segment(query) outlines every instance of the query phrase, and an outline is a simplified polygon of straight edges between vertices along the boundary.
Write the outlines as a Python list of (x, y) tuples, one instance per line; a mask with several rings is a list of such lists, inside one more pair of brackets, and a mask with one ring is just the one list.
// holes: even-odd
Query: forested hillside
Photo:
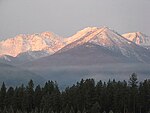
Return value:
[(95, 81), (94, 79), (89, 79), (83, 80), (83, 79), (70, 87), (68, 87), (62, 91), (59, 88), (56, 82), (50, 81), (46, 82), (44, 86), (39, 86), (41, 85), (35, 86), (32, 80), (30, 80), (27, 86), (22, 85), (14, 88), (15, 87), (10, 87), (6, 88), (5, 83), (2, 84), (0, 92), (0, 109), (1, 109), (0, 113), (149, 113), (150, 111), (150, 79), (145, 80), (141, 82), (138, 82), (136, 74), (132, 74), (132, 75), (129, 79), (129, 81), (120, 81), (110, 80), (107, 82), (100, 81), (96, 82)]

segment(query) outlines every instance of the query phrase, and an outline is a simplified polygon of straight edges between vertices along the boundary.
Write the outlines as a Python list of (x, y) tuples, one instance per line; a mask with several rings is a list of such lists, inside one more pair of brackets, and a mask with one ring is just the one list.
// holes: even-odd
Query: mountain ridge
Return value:
[[(29, 60), (27, 59), (20, 64), (17, 65), (17, 67), (28, 70), (36, 74), (37, 74), (41, 75), (45, 80), (49, 79), (59, 81), (63, 84), (67, 81), (73, 81), (78, 80), (82, 78), (92, 77), (97, 78), (102, 77), (102, 78), (114, 76), (118, 78), (124, 77), (124, 78), (134, 72), (141, 75), (140, 78), (149, 77), (150, 69), (149, 71), (150, 63), (150, 50), (147, 49), (139, 45), (134, 42), (129, 40), (121, 35), (115, 31), (107, 27), (103, 27), (99, 28), (95, 27), (88, 27), (78, 32), (74, 35), (68, 38), (69, 39), (64, 39), (63, 42), (64, 46), (59, 49), (52, 54), (39, 58), (32, 60), (30, 60), (32, 55), (34, 57), (34, 53), (27, 52), (19, 55), (18, 57), (20, 57), (24, 59), (29, 57)], [(40, 56), (38, 52), (35, 55)], [(63, 79), (66, 78), (66, 80)]]
[(59, 49), (65, 45), (63, 41), (62, 42), (62, 38), (57, 35), (53, 34), (55, 33), (49, 32), (44, 32), (39, 34), (25, 35), (18, 35), (14, 38), (11, 38), (0, 42), (0, 46), (1, 50), (0, 51), (0, 55), (9, 55), (15, 57), (21, 53), (29, 51), (46, 51), (50, 53), (48, 54), (52, 54)]
[[(20, 67), (26, 68), (36, 73), (40, 73), (42, 74), (44, 78), (49, 79), (56, 80), (62, 83), (62, 84), (67, 82), (65, 81), (73, 81), (78, 80), (82, 78), (89, 78), (87, 77), (100, 79), (105, 77), (108, 79), (112, 76), (118, 78), (128, 78), (128, 74), (129, 75), (134, 72), (140, 75), (140, 79), (146, 77), (144, 78), (149, 77), (150, 69), (149, 71), (150, 63), (150, 51), (143, 47), (138, 45), (133, 42), (126, 39), (116, 32), (107, 28), (98, 28), (98, 31), (94, 29), (90, 32), (88, 29), (86, 34), (84, 31), (83, 35), (81, 35), (75, 34), (77, 40), (76, 41), (73, 37), (73, 42), (70, 41), (70, 43), (52, 55), (48, 56), (20, 65)], [(66, 78), (65, 80), (63, 79)]]
[[(96, 27), (92, 28), (88, 28), (81, 31), (81, 32), (85, 35), (80, 35), (80, 31), (78, 32), (69, 39), (70, 41), (73, 36), (73, 41), (71, 42), (67, 45), (52, 55), (51, 56), (47, 56), (43, 58), (39, 59), (39, 61), (38, 65), (42, 64), (42, 61), (46, 64), (50, 61), (48, 60), (52, 61), (58, 62), (58, 64), (61, 62), (68, 62), (72, 62), (74, 57), (74, 59), (76, 59), (74, 56), (78, 57), (79, 56), (86, 51), (87, 56), (86, 56), (85, 55), (81, 61), (80, 59), (81, 63), (83, 59), (84, 62), (84, 58), (85, 58), (91, 55), (92, 55), (91, 53), (93, 50), (94, 52), (93, 54), (97, 54), (99, 51), (99, 50), (103, 51), (100, 55), (104, 53), (103, 49), (105, 49), (107, 51), (111, 53), (109, 56), (113, 55), (113, 53), (120, 55), (121, 60), (122, 59), (126, 58), (126, 62), (128, 58), (129, 63), (130, 62), (132, 61), (143, 62), (147, 62), (150, 60), (149, 55), (150, 57), (150, 51), (149, 51), (144, 48), (137, 45), (131, 41), (128, 40), (116, 32), (106, 27), (101, 28), (97, 28)], [(70, 60), (71, 61), (65, 61), (68, 57), (68, 60), (69, 60), (68, 55), (71, 57), (72, 57), (72, 61)], [(61, 57), (63, 54), (67, 55), (65, 59), (65, 57)], [(54, 57), (58, 58), (57, 60), (50, 60), (51, 59), (55, 59)], [(74, 36), (78, 40), (74, 41)], [(36, 60), (32, 62), (38, 62), (38, 60)], [(92, 50), (92, 45), (94, 49)], [(82, 51), (81, 50), (80, 52), (81, 48), (83, 48)], [(85, 32), (83, 33), (83, 31), (87, 31)], [(108, 55), (104, 55), (105, 57)], [(91, 60), (91, 56), (90, 58), (89, 60)], [(98, 51), (95, 51), (96, 49)], [(89, 51), (90, 51), (91, 51), (90, 54)], [(78, 55), (78, 56), (76, 55), (77, 53)], [(60, 60), (59, 57), (59, 55), (60, 56)], [(75, 36), (80, 36), (78, 37)], [(74, 49), (77, 48), (79, 49)], [(103, 60), (106, 61), (108, 60)], [(70, 56), (71, 54), (72, 56)], [(88, 60), (86, 61), (88, 62)], [(37, 65), (36, 63), (35, 65)], [(100, 49), (97, 49), (98, 48)]]
[(36, 74), (31, 71), (24, 69), (18, 67), (3, 63), (0, 63), (0, 83), (1, 85), (4, 81), (7, 85), (8, 86), (12, 86), (10, 85), (14, 86), (23, 84), (27, 84), (29, 80), (33, 79), (37, 85), (38, 84), (40, 83), (41, 85), (45, 80), (43, 77), (38, 74)]
[(124, 34), (122, 36), (131, 41), (137, 44), (138, 45), (148, 48), (150, 48), (150, 37), (140, 32), (132, 32)]
[[(86, 34), (85, 32), (84, 35), (80, 37), (81, 36), (77, 34), (81, 32), (76, 32), (78, 33), (69, 38), (70, 41), (73, 36), (73, 41), (64, 47), (57, 52), (55, 53), (58, 53), (66, 51), (76, 46), (81, 45), (88, 42), (91, 43), (101, 46), (107, 47), (109, 49), (113, 51), (118, 51), (122, 53), (125, 57), (135, 57), (139, 59), (141, 61), (143, 60), (141, 56), (138, 52), (139, 51), (138, 48), (143, 50), (144, 52), (145, 50), (145, 49), (141, 47), (140, 47), (131, 41), (125, 38), (121, 35), (116, 32), (117, 31), (111, 30), (111, 29), (107, 27), (97, 28), (94, 27), (94, 32), (92, 28), (91, 27), (92, 33), (91, 31), (89, 35), (89, 31), (88, 29)], [(76, 41), (74, 41), (74, 37), (77, 36), (79, 36)], [(134, 48), (137, 48), (135, 52)], [(87, 30), (82, 30), (85, 31)]]
[[(73, 48), (74, 46), (81, 45), (88, 42), (102, 46), (106, 47), (111, 50), (115, 50), (119, 51), (127, 57), (131, 55), (133, 56), (137, 56), (138, 59), (142, 61), (142, 60), (138, 54), (134, 51), (135, 46), (139, 45), (143, 47), (143, 46), (135, 42), (136, 41), (130, 38), (128, 38), (128, 33), (126, 36), (122, 35), (121, 35), (112, 29), (111, 29), (107, 27), (87, 27), (82, 30), (78, 31), (75, 35), (72, 36), (67, 38), (63, 38), (51, 32), (35, 33), (37, 34), (26, 35), (20, 34), (22, 35), (18, 35), (14, 38), (9, 39), (0, 42), (0, 54), (1, 56), (0, 61), (5, 60), (4, 62), (7, 62), (11, 64), (18, 64), (27, 62), (51, 55), (57, 53)], [(139, 32), (138, 32), (136, 33), (143, 34)], [(131, 46), (133, 47), (128, 47)]]

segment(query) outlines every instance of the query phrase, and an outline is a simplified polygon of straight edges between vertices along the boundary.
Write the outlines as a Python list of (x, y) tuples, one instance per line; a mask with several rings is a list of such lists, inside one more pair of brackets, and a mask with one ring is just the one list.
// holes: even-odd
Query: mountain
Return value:
[(135, 42), (137, 44), (147, 48), (150, 48), (150, 37), (140, 32), (134, 32), (132, 33), (127, 33), (122, 35), (122, 36), (131, 41)]
[(65, 39), (66, 44), (69, 44), (81, 38), (82, 37), (86, 36), (90, 34), (98, 29), (97, 27), (88, 27), (84, 29), (80, 31), (79, 31), (74, 35), (70, 37)]
[(55, 53), (53, 55), (42, 58), (26, 63), (21, 66), (32, 71), (36, 73), (40, 73), (42, 75), (47, 79), (51, 79), (56, 80), (60, 82), (65, 83), (69, 81), (73, 81), (78, 80), (82, 78), (87, 78), (89, 77), (103, 79), (110, 78), (113, 76), (117, 78), (128, 78), (128, 77), (131, 73), (135, 72), (141, 75), (141, 78), (147, 77), (150, 72), (149, 68), (150, 66), (150, 51), (145, 48), (142, 47), (125, 38), (113, 30), (110, 29), (106, 27), (99, 28), (93, 27), (95, 28), (86, 28), (78, 32), (73, 36), (65, 40), (67, 44), (67, 45)]
[(28, 52), (21, 53), (15, 57), (13, 57), (8, 55), (4, 55), (0, 56), (0, 62), (3, 63), (14, 65), (18, 65), (24, 63), (37, 59), (44, 57), (49, 55), (49, 53), (45, 51), (26, 51)]
[(69, 38), (70, 44), (69, 44), (59, 51), (59, 52), (66, 51), (70, 49), (78, 46), (81, 45), (88, 43), (94, 44), (100, 46), (100, 47), (104, 47), (113, 52), (117, 52), (124, 56), (125, 57), (135, 60), (136, 59), (143, 62), (147, 62), (147, 61), (149, 58), (149, 51), (133, 43), (122, 36), (113, 30), (110, 29), (106, 27), (101, 28), (97, 28), (93, 27), (95, 28), (85, 28), (85, 29), (81, 31), (84, 35), (80, 35), (80, 31), (72, 37)]
[(0, 63), (0, 84), (2, 84), (2, 82), (5, 82), (7, 86), (14, 86), (23, 84), (27, 84), (30, 79), (31, 81), (31, 79), (35, 81), (36, 84), (41, 84), (45, 81), (44, 78), (39, 75), (32, 72), (28, 71), (24, 69), (19, 68), (14, 66), (2, 63)]
[[(57, 52), (50, 56), (39, 59), (27, 64), (31, 64), (33, 67), (40, 66), (48, 66), (73, 65), (89, 65), (102, 63), (113, 63), (132, 62), (146, 62), (146, 63), (150, 61), (150, 51), (144, 48), (139, 46), (123, 37), (116, 32), (106, 27), (101, 28), (97, 28), (93, 27), (95, 28), (87, 28), (76, 34), (72, 37), (70, 37), (67, 41), (69, 40), (69, 44), (64, 47)], [(82, 31), (82, 35), (80, 35), (81, 33)]]
[[(7, 55), (15, 57), (22, 53), (28, 52), (32, 53), (30, 52), (38, 51), (38, 54), (33, 56), (39, 57), (38, 56), (40, 51), (43, 53), (45, 52), (49, 54), (49, 55), (54, 53), (60, 49), (65, 45), (62, 38), (57, 35), (53, 34), (55, 33), (47, 32), (42, 32), (44, 33), (29, 35), (19, 35), (14, 38), (11, 38), (0, 42), (0, 56)], [(45, 54), (44, 55), (45, 57)], [(40, 56), (41, 58), (41, 55)]]
[(15, 62), (16, 59), (14, 59), (16, 58), (8, 55), (3, 55), (1, 56), (0, 57), (0, 63), (11, 64), (14, 62)]
[[(144, 58), (145, 60), (145, 55), (144, 57), (134, 50), (134, 47), (129, 47), (132, 46), (136, 46), (133, 44), (129, 44), (131, 43), (130, 41), (134, 42), (139, 45), (141, 45), (144, 47), (148, 48), (150, 43), (149, 37), (139, 32), (135, 33), (130, 33), (122, 35), (127, 39), (121, 38), (123, 37), (116, 32), (106, 27), (101, 28), (93, 27), (88, 27), (78, 32), (74, 35), (68, 38), (64, 39), (55, 34), (51, 32), (45, 32), (37, 34), (27, 35), (19, 35), (14, 38), (8, 39), (4, 41), (0, 42), (0, 62), (6, 63), (9, 64), (16, 65), (24, 63), (41, 58), (42, 57), (48, 56), (53, 54), (60, 50), (62, 48), (64, 48), (60, 51), (64, 51), (66, 49), (70, 49), (76, 46), (76, 45), (80, 45), (87, 42), (101, 46), (106, 47), (112, 51), (119, 51), (126, 57), (131, 57), (133, 60), (136, 55), (136, 59), (143, 61)], [(103, 37), (99, 36), (102, 35)], [(66, 46), (65, 47), (65, 48), (62, 47)], [(129, 41), (126, 40), (131, 40)], [(125, 45), (123, 46), (120, 45)]]

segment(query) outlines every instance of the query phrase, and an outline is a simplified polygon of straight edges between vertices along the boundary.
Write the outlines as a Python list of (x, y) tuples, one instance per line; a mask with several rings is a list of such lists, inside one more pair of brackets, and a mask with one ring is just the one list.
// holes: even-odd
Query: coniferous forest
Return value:
[(39, 86), (41, 85), (34, 86), (34, 84), (32, 80), (30, 80), (27, 86), (22, 85), (14, 88), (15, 87), (7, 87), (6, 89), (5, 83), (2, 84), (0, 92), (0, 113), (150, 113), (150, 79), (145, 80), (141, 82), (142, 81), (138, 82), (136, 74), (132, 74), (128, 81), (120, 81), (110, 80), (107, 82), (101, 81), (95, 82), (94, 79), (90, 79), (82, 80), (74, 85), (70, 86), (63, 90), (60, 90), (56, 82), (50, 81), (46, 82), (44, 86)]

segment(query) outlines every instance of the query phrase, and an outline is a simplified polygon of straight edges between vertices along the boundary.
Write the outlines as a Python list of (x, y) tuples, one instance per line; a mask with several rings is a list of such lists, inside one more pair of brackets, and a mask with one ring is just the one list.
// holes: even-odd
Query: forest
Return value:
[(150, 113), (150, 79), (147, 79), (143, 81), (138, 81), (137, 76), (134, 72), (130, 77), (128, 81), (122, 80), (124, 81), (116, 81), (115, 79), (106, 81), (96, 81), (93, 79), (83, 79), (75, 84), (66, 88), (62, 90), (60, 90), (58, 85), (57, 82), (53, 81), (49, 81), (47, 82), (42, 86), (39, 85), (35, 86), (33, 80), (30, 80), (27, 85), (22, 85), (15, 87), (7, 87), (4, 82), (1, 86), (0, 93), (0, 113)]

